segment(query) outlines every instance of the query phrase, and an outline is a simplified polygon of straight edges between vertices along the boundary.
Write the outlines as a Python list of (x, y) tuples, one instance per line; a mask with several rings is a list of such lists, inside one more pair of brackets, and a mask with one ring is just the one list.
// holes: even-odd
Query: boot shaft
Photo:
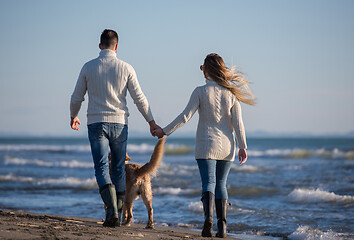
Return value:
[(203, 204), (204, 216), (204, 223), (202, 231), (202, 236), (205, 237), (210, 237), (212, 236), (213, 216), (213, 210), (214, 194), (211, 192), (206, 192), (204, 193), (203, 194), (201, 200)]
[(203, 193), (201, 200), (203, 204), (204, 215), (205, 219), (207, 219), (211, 218), (211, 222), (213, 218), (214, 200), (214, 195), (213, 193), (208, 191), (208, 192)]
[(217, 219), (217, 232), (216, 237), (223, 238), (227, 237), (226, 236), (227, 219), (226, 221), (227, 213), (227, 199), (215, 199), (215, 203)]
[(113, 227), (118, 219), (117, 202), (117, 198), (115, 189), (114, 185), (110, 184), (106, 184), (100, 191), (100, 193), (101, 197), (107, 208), (106, 211), (106, 217), (105, 221), (103, 225), (106, 226)]
[(116, 193), (117, 201), (117, 208), (118, 210), (122, 210), (124, 204), (125, 196), (125, 192), (118, 192)]

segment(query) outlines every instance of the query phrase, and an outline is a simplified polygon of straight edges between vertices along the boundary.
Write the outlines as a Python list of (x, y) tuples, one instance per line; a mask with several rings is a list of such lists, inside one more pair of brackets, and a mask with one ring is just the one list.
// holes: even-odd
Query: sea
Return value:
[[(290, 239), (294, 240), (331, 239), (354, 239), (354, 138), (329, 138), (321, 137), (301, 138), (248, 138), (248, 161), (241, 167), (236, 160), (233, 165), (227, 182), (230, 206), (228, 208), (228, 235), (242, 239)], [(100, 220), (104, 218), (104, 207), (97, 188), (89, 144), (87, 138), (73, 138), (14, 137), (0, 139), (0, 209), (38, 213), (91, 218)], [(195, 138), (174, 138), (170, 137), (166, 139), (164, 159), (159, 168), (157, 176), (152, 179), (154, 217), (155, 225), (192, 229), (202, 229), (203, 213), (200, 199), (201, 191), (201, 182), (197, 165), (194, 156)], [(128, 151), (133, 163), (143, 165), (149, 160), (157, 139), (152, 138), (137, 138), (131, 137), (128, 141)], [(147, 211), (141, 199), (134, 202), (133, 222), (147, 224)]]

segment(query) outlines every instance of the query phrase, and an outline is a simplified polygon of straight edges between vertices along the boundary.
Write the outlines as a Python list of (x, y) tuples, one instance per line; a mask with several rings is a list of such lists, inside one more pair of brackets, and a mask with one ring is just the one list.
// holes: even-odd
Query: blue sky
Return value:
[[(194, 88), (205, 83), (199, 67), (208, 53), (215, 52), (221, 55), (227, 63), (238, 66), (247, 74), (259, 103), (254, 107), (242, 105), (246, 132), (252, 132), (260, 130), (276, 133), (289, 132), (304, 132), (316, 134), (343, 133), (354, 130), (354, 81), (353, 77), (354, 53), (354, 1), (335, 0), (280, 1), (200, 1), (30, 1), (2, 0), (0, 4), (0, 110), (1, 114), (0, 134), (65, 135), (72, 136), (80, 134), (86, 135), (86, 103), (82, 108), (79, 116), (83, 124), (78, 134), (69, 128), (69, 102), (82, 64), (98, 56), (99, 34), (106, 28), (115, 29), (119, 35), (118, 58), (130, 63), (136, 70), (141, 86), (151, 105), (155, 119), (160, 126), (165, 126), (183, 110)], [(148, 133), (148, 126), (128, 96), (131, 115), (129, 121), (129, 130)], [(182, 133), (195, 131), (198, 118), (196, 114), (192, 121), (177, 132)]]

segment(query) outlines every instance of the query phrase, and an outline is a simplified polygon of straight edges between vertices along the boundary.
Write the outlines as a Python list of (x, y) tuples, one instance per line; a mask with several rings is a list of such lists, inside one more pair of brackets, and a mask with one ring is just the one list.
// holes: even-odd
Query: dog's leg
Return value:
[(152, 195), (151, 190), (144, 189), (144, 190), (141, 195), (141, 197), (146, 207), (148, 213), (148, 217), (149, 219), (146, 228), (148, 229), (152, 229), (154, 228), (153, 217), (152, 199)]
[(127, 216), (125, 222), (123, 224), (127, 226), (131, 226), (130, 225), (133, 215), (132, 211), (133, 207), (133, 201), (128, 201), (126, 200), (124, 205), (125, 207), (126, 213), (127, 211)]
[(124, 224), (126, 222), (127, 218), (127, 209), (125, 201), (123, 205), (122, 218), (122, 223)]

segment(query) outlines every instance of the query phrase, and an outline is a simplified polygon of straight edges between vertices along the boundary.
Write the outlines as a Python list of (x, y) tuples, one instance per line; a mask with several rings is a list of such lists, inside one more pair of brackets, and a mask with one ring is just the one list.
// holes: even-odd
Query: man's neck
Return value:
[(117, 51), (113, 48), (104, 48), (100, 50), (110, 50), (115, 52)]

